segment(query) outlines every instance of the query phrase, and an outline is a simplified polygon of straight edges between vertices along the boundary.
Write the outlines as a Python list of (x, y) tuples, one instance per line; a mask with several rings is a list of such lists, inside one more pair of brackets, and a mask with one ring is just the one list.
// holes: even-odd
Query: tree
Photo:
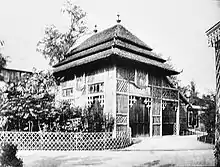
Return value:
[(10, 84), (5, 93), (7, 93), (7, 98), (4, 102), (0, 107), (0, 115), (7, 119), (6, 124), (3, 128), (3, 130), (30, 131), (37, 131), (42, 128), (39, 125), (47, 119), (46, 115), (54, 110), (54, 94), (53, 90), (56, 85), (55, 80), (51, 73), (45, 73), (42, 71), (39, 72), (35, 71), (31, 75), (27, 74), (23, 76), (23, 78), (16, 84)]
[(2, 48), (1, 47), (5, 44), (3, 43), (5, 42), (0, 40), (0, 70), (1, 72), (1, 68), (5, 66), (7, 61), (6, 58), (7, 57), (4, 57), (1, 51)]
[(44, 38), (40, 41), (38, 42), (37, 47), (37, 51), (38, 51), (43, 54), (46, 59), (49, 59), (49, 64), (52, 65), (61, 61), (64, 60), (66, 55), (71, 47), (75, 44), (76, 40), (80, 37), (85, 33), (87, 29), (85, 25), (84, 19), (86, 15), (81, 9), (80, 7), (72, 4), (71, 1), (67, 1), (64, 6), (62, 10), (63, 13), (67, 13), (70, 18), (70, 26), (67, 32), (65, 33), (60, 32), (56, 27), (56, 26), (52, 25), (46, 28)]
[(206, 132), (207, 130), (208, 135), (212, 135), (214, 133), (215, 129), (215, 118), (216, 114), (215, 109), (216, 105), (215, 100), (215, 95), (213, 94), (209, 95), (203, 95), (202, 100), (200, 100), (200, 105), (208, 108), (199, 116), (200, 118), (201, 124), (202, 122), (205, 126)]
[[(178, 75), (172, 75), (168, 77), (171, 81), (174, 86), (179, 87), (180, 83), (180, 81), (177, 76)], [(167, 61), (165, 63), (170, 69), (175, 70), (175, 68), (172, 62), (170, 61), (172, 61), (171, 57), (168, 57)], [(159, 57), (162, 57), (162, 54), (158, 54)]]

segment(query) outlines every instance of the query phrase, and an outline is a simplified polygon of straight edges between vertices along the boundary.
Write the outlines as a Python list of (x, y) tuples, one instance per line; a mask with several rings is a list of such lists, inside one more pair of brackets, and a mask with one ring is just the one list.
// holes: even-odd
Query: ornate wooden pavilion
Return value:
[(172, 84), (169, 80), (168, 76), (180, 74), (165, 64), (165, 60), (154, 53), (150, 47), (143, 42), (121, 25), (117, 25), (100, 32), (94, 34), (77, 47), (73, 49), (66, 55), (66, 59), (54, 66), (54, 73), (55, 77), (63, 79), (59, 87), (59, 92), (55, 99), (60, 100), (67, 100), (76, 106), (87, 107), (91, 105), (94, 100), (98, 100), (103, 107), (104, 113), (111, 113), (115, 118), (115, 124), (114, 131), (122, 131), (131, 126), (132, 136), (143, 135), (155, 136), (179, 134), (181, 128), (181, 124), (186, 122), (186, 100)]

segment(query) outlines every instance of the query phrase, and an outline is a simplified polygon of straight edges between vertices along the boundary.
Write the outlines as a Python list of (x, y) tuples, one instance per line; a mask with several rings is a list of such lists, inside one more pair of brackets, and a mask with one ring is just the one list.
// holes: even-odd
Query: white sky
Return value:
[[(178, 70), (184, 70), (178, 77), (184, 85), (189, 84), (190, 80), (195, 80), (198, 90), (202, 93), (206, 93), (211, 90), (215, 90), (215, 77), (214, 54), (213, 48), (208, 47), (205, 31), (220, 20), (220, 2), (216, 0), (126, 0), (75, 0), (74, 2), (79, 5), (87, 14), (87, 21), (89, 29), (93, 30), (95, 24), (97, 24), (99, 32), (100, 31), (116, 24), (116, 14), (120, 13), (122, 22), (121, 24), (143, 41), (154, 49), (155, 52), (162, 54), (165, 59), (171, 57), (173, 63)], [(0, 0), (0, 39), (5, 40), (4, 54), (11, 57), (11, 62), (7, 67), (30, 70), (34, 67), (41, 69), (45, 69), (49, 68), (48, 63), (40, 53), (36, 52), (36, 46), (38, 41), (43, 38), (45, 26), (53, 24), (64, 31), (68, 24), (68, 20), (60, 11), (65, 0), (18, 0)]]

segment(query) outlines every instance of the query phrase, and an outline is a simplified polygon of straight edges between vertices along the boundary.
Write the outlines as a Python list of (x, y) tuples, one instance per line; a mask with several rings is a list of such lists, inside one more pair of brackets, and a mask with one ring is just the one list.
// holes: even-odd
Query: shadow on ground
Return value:
[(33, 162), (33, 166), (31, 167), (58, 167), (63, 166), (61, 167), (78, 166), (86, 166), (90, 165), (94, 166), (96, 165), (100, 165), (104, 164), (105, 161), (113, 159), (112, 158), (94, 157), (90, 156), (84, 157), (71, 157), (69, 158), (65, 156), (59, 156), (57, 157), (52, 157), (54, 158), (46, 157), (42, 157), (41, 160), (36, 160), (38, 161)]
[(160, 164), (160, 160), (153, 160), (155, 161), (148, 162), (138, 165), (132, 166), (135, 167), (152, 167), (156, 165), (160, 167), (173, 167), (176, 165), (174, 164), (166, 164), (160, 165), (158, 164)]

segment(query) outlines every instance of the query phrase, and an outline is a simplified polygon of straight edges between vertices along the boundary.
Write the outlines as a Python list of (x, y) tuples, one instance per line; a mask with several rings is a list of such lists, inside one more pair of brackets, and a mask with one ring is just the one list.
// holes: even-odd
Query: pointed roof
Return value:
[(146, 49), (150, 51), (152, 51), (152, 49), (142, 41), (134, 35), (121, 25), (119, 24), (116, 25), (100, 32), (95, 34), (91, 37), (86, 40), (79, 46), (74, 49), (70, 52), (70, 55), (91, 47), (96, 45), (107, 41), (116, 37), (128, 40), (130, 42), (142, 48)]
[(177, 74), (179, 73), (169, 68), (164, 62), (166, 61), (154, 53), (150, 47), (134, 35), (121, 25), (117, 23), (117, 25), (95, 34), (87, 39), (74, 49), (73, 49), (66, 55), (66, 59), (59, 63), (54, 66), (55, 67), (54, 72), (58, 72), (62, 71), (78, 66), (82, 65), (102, 59), (112, 56), (116, 56), (120, 57), (141, 63), (159, 68), (164, 70), (172, 74)]

